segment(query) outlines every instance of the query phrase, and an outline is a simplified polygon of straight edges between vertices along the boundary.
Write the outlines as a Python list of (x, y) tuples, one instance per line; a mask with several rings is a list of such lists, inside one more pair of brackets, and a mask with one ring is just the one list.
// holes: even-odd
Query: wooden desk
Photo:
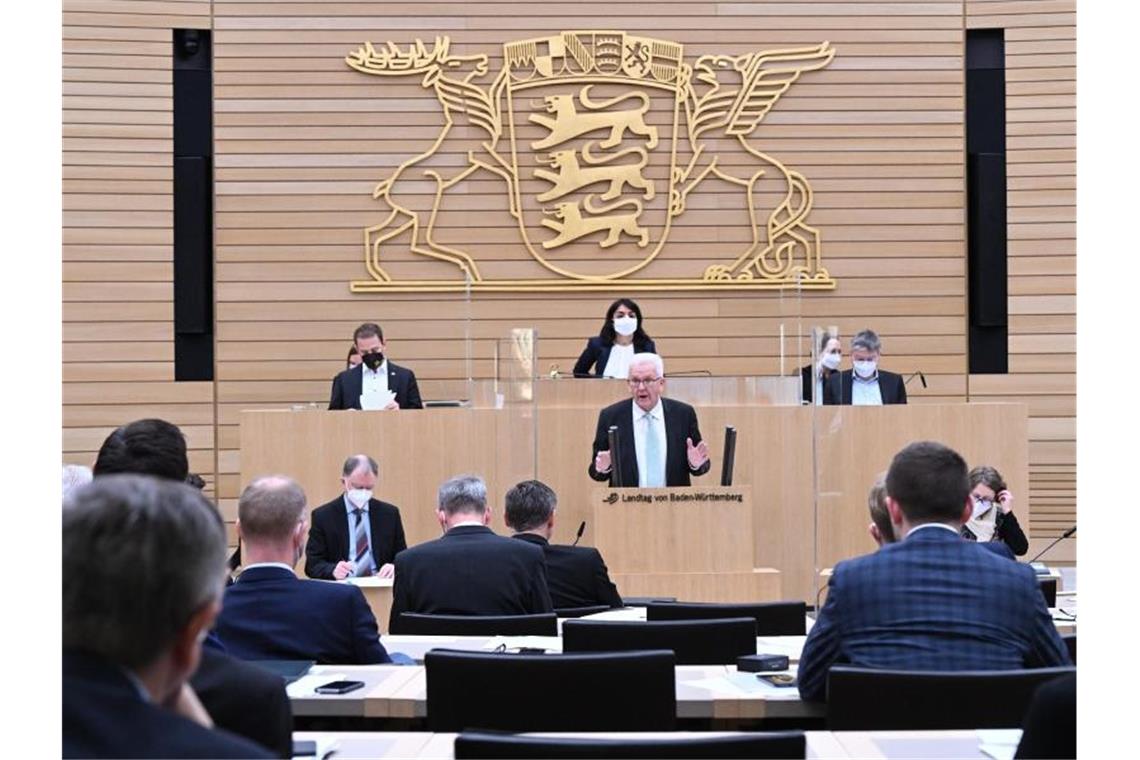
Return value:
[[(838, 731), (831, 734), (849, 757), (870, 760), (889, 760), (893, 758), (953, 757), (965, 760), (991, 758), (981, 750), (983, 743), (1000, 746), (1016, 748), (1022, 733), (1020, 729), (990, 729), (984, 730), (923, 731)], [(1013, 749), (1007, 755), (1012, 757)]]
[[(695, 483), (714, 486), (723, 456), (723, 429), (729, 423), (738, 429), (735, 484), (753, 488), (753, 557), (756, 566), (779, 570), (782, 598), (810, 600), (816, 595), (816, 569), (875, 549), (867, 533), (866, 492), (878, 473), (886, 469), (892, 456), (909, 441), (934, 438), (950, 445), (970, 461), (999, 465), (1013, 493), (1028, 493), (1027, 407), (1022, 404), (906, 405), (879, 407), (827, 407), (773, 406), (756, 403), (697, 406), (702, 430), (710, 446), (713, 470)], [(365, 451), (381, 463), (377, 497), (399, 505), (409, 546), (440, 535), (434, 509), (438, 484), (459, 473), (474, 472), (486, 478), (497, 532), (507, 532), (501, 517), (502, 495), (519, 480), (537, 477), (551, 486), (560, 497), (555, 542), (569, 542), (575, 526), (593, 517), (590, 495), (598, 486), (586, 473), (599, 408), (562, 399), (563, 406), (546, 406), (540, 390), (538, 404), (497, 409), (431, 409), (394, 412), (242, 411), (240, 464), (242, 484), (265, 473), (282, 472), (297, 479), (314, 507), (338, 494), (337, 477), (346, 455)], [(1017, 512), (1023, 526), (1032, 524), (1028, 503)], [(562, 396), (601, 392), (574, 389), (558, 390)], [(582, 545), (593, 545), (595, 538), (588, 525)], [(682, 401), (679, 383), (669, 385), (669, 393)]]
[(372, 577), (356, 578), (345, 581), (361, 588), (366, 600), (374, 615), (382, 631), (387, 629), (393, 598), (393, 579), (383, 579), (373, 576)]

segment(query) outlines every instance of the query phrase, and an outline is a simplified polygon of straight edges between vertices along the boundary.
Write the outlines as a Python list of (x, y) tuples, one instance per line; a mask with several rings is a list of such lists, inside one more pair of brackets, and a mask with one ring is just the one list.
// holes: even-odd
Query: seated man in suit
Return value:
[(851, 342), (851, 356), (854, 369), (831, 374), (824, 387), (824, 403), (828, 405), (878, 405), (907, 403), (905, 383), (900, 375), (878, 369), (881, 350), (881, 341), (876, 333), (868, 329), (855, 334)]
[[(196, 491), (186, 485), (139, 475), (102, 476), (75, 493), (62, 517), (62, 617), (63, 677), (62, 736), (64, 757), (273, 758), (265, 748), (227, 731), (216, 729), (186, 682), (198, 665), (203, 640), (220, 609), (226, 547), (224, 526), (215, 509)], [(258, 706), (246, 705), (246, 711), (257, 712)]]
[[(281, 678), (228, 655), (212, 630), (205, 641), (199, 664), (190, 681), (191, 686), (215, 724), (267, 747), (279, 757), (290, 757), (292, 753), (292, 720), (291, 705)], [(146, 475), (182, 483), (190, 477), (186, 442), (181, 430), (171, 423), (160, 419), (142, 419), (113, 430), (102, 445), (93, 468), (95, 478), (121, 473)], [(252, 703), (260, 706), (256, 712), (247, 709)]]
[(381, 328), (373, 323), (364, 323), (354, 330), (353, 341), (362, 358), (362, 363), (341, 372), (333, 379), (329, 410), (338, 410), (372, 408), (395, 409), (421, 409), (423, 406), (415, 376), (412, 371), (389, 362), (384, 355), (386, 345)]
[(830, 579), (827, 599), (805, 643), (798, 668), (799, 690), (803, 700), (825, 700), (828, 669), (837, 662), (866, 668), (924, 670), (999, 670), (1070, 665), (1070, 658), (1045, 605), (1032, 568), (1000, 558), (960, 536), (958, 530), (972, 512), (965, 461), (953, 450), (934, 442), (911, 443), (894, 457), (887, 475), (887, 506), (898, 542), (865, 556), (837, 563)]
[(378, 624), (360, 589), (354, 585), (299, 579), (293, 569), (301, 554), (306, 529), (305, 494), (295, 482), (285, 476), (268, 476), (253, 481), (239, 497), (237, 531), (242, 538), (247, 563), (237, 581), (225, 591), (224, 607), (218, 618), (217, 632), (228, 652), (243, 659), (310, 659), (326, 664), (372, 664), (392, 662), (379, 640)]
[(398, 616), (404, 612), (459, 615), (517, 615), (552, 612), (543, 551), (538, 547), (496, 535), (488, 526), (491, 519), (484, 480), (476, 476), (466, 475), (449, 479), (439, 488), (437, 518), (445, 533), (442, 537), (410, 548), (397, 555), (389, 631), (398, 631)]
[(605, 563), (596, 548), (549, 544), (555, 522), (557, 496), (547, 485), (537, 480), (520, 482), (506, 494), (505, 522), (515, 533), (514, 537), (542, 548), (546, 558), (548, 588), (554, 609), (606, 605), (612, 607), (623, 607), (622, 600), (610, 578)]
[[(593, 455), (588, 471), (591, 478), (598, 481), (610, 480), (613, 487), (639, 487), (687, 486), (691, 484), (690, 475), (704, 475), (711, 467), (707, 444), (702, 441), (695, 410), (687, 404), (663, 397), (665, 382), (663, 361), (657, 354), (636, 354), (630, 361), (628, 381), (633, 401), (620, 401), (600, 411), (593, 448)], [(608, 429), (615, 424), (618, 428), (622, 482), (615, 482), (608, 440)]]
[(377, 462), (367, 455), (359, 454), (347, 458), (342, 468), (343, 494), (313, 511), (311, 527), (305, 551), (305, 573), (312, 579), (341, 580), (350, 576), (361, 577), (375, 574), (382, 578), (392, 578), (394, 556), (407, 547), (399, 510), (395, 505), (372, 498), (379, 471)]

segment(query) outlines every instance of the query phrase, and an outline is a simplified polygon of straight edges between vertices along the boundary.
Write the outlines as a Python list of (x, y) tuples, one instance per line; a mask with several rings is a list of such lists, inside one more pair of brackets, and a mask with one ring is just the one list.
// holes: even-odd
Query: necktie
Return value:
[(646, 443), (646, 454), (645, 458), (647, 469), (645, 483), (646, 487), (664, 487), (664, 448), (660, 439), (657, 427), (654, 423), (654, 417), (647, 413), (643, 418), (647, 426), (645, 439)]
[(356, 577), (371, 575), (371, 569), (370, 548), (364, 522), (364, 510), (357, 508), (352, 511), (355, 518), (354, 529), (354, 542), (355, 546), (354, 559), (356, 570), (354, 574)]

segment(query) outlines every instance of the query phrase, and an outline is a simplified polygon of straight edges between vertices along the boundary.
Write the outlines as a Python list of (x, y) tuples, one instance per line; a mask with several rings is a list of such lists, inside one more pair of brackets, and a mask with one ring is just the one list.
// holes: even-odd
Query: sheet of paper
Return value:
[(310, 697), (315, 695), (316, 688), (327, 683), (340, 680), (346, 680), (346, 675), (342, 673), (331, 673), (323, 672), (318, 674), (312, 674), (304, 676), (286, 686), (287, 693), (290, 698)]
[(388, 404), (395, 400), (395, 393), (390, 390), (372, 393), (366, 392), (360, 396), (361, 410), (382, 410), (386, 408)]

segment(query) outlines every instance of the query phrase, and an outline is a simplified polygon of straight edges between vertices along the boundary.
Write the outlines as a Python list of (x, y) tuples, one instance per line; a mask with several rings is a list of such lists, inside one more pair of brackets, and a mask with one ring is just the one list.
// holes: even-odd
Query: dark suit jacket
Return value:
[(512, 537), (543, 548), (547, 567), (547, 582), (552, 604), (555, 609), (604, 605), (612, 607), (622, 607), (623, 603), (615, 586), (608, 576), (608, 571), (600, 552), (595, 548), (550, 544), (544, 537), (531, 533), (521, 533)]
[(204, 644), (198, 669), (189, 682), (217, 727), (254, 741), (273, 752), (276, 757), (292, 758), (292, 719), (291, 704), (282, 678), (257, 666), (208, 648)]
[(271, 754), (259, 745), (220, 729), (208, 729), (144, 699), (123, 671), (101, 658), (87, 653), (64, 650), (63, 655), (62, 690), (62, 756), (68, 758), (92, 757), (141, 758), (272, 758)]
[(1014, 757), (1031, 759), (1052, 758), (1077, 758), (1077, 679), (1075, 673), (1054, 679), (1037, 688), (1023, 721), (1023, 733)]
[[(587, 344), (574, 366), (573, 373), (575, 377), (588, 377), (592, 374), (599, 377), (603, 375), (611, 353), (613, 344), (606, 342), (601, 336), (595, 336), (588, 339)], [(655, 343), (650, 339), (642, 340), (635, 338), (633, 346), (636, 353), (656, 353)]]
[(392, 662), (379, 640), (377, 622), (360, 589), (353, 585), (324, 581), (299, 579), (288, 569), (277, 567), (252, 567), (242, 573), (235, 584), (225, 590), (222, 613), (218, 616), (217, 631), (230, 654), (243, 659), (288, 660), (311, 659), (323, 664), (374, 664)]
[[(350, 547), (349, 527), (343, 493), (331, 501), (313, 510), (311, 517), (311, 525), (305, 551), (306, 557), (305, 572), (310, 578), (334, 580), (333, 571), (338, 561), (351, 560), (355, 547)], [(394, 561), (396, 554), (407, 548), (399, 510), (395, 505), (375, 499), (370, 499), (368, 516), (370, 525), (372, 554), (377, 568)]]
[[(342, 371), (333, 379), (329, 410), (361, 409), (360, 398), (363, 388), (363, 363), (352, 368)], [(423, 405), (414, 373), (410, 370), (397, 365), (389, 361), (387, 365), (388, 369), (388, 388), (395, 393), (395, 400), (401, 409), (422, 409)]]
[(390, 628), (402, 612), (461, 615), (514, 615), (552, 612), (552, 605), (547, 586), (546, 566), (542, 550), (526, 543), (499, 536), (485, 526), (462, 526), (453, 528), (440, 538), (410, 548), (397, 555)]
[[(850, 405), (852, 401), (853, 370), (844, 370), (830, 376), (825, 384), (824, 391), (824, 405)], [(879, 389), (883, 404), (907, 404), (906, 388), (901, 375), (879, 369), (878, 374)]]
[(930, 527), (913, 532), (900, 542), (885, 546), (872, 554), (838, 563), (831, 577), (827, 599), (804, 645), (798, 673), (800, 695), (806, 700), (824, 700), (828, 669), (838, 663), (870, 668), (950, 671), (963, 670), (998, 670), (1071, 665), (1069, 654), (1050, 616), (1032, 569), (994, 554), (947, 529)]
[[(814, 394), (815, 386), (814, 367), (810, 364), (801, 368), (802, 401), (806, 404), (810, 404), (814, 403)], [(838, 370), (833, 370), (827, 378), (838, 374)], [(824, 388), (826, 398), (826, 379), (825, 377)]]
[[(610, 480), (613, 487), (637, 487), (639, 479), (633, 425), (633, 399), (627, 399), (608, 406), (600, 412), (588, 471), (591, 478), (597, 481)], [(686, 403), (662, 397), (666, 434), (666, 486), (691, 486), (690, 475), (702, 475), (709, 471), (712, 460), (706, 461), (698, 470), (691, 470), (688, 463), (686, 438), (691, 438), (695, 446), (702, 440), (695, 410)], [(594, 459), (599, 451), (609, 449), (608, 430), (611, 425), (618, 425), (623, 483), (614, 483), (613, 470), (608, 473), (599, 473), (594, 466)]]

